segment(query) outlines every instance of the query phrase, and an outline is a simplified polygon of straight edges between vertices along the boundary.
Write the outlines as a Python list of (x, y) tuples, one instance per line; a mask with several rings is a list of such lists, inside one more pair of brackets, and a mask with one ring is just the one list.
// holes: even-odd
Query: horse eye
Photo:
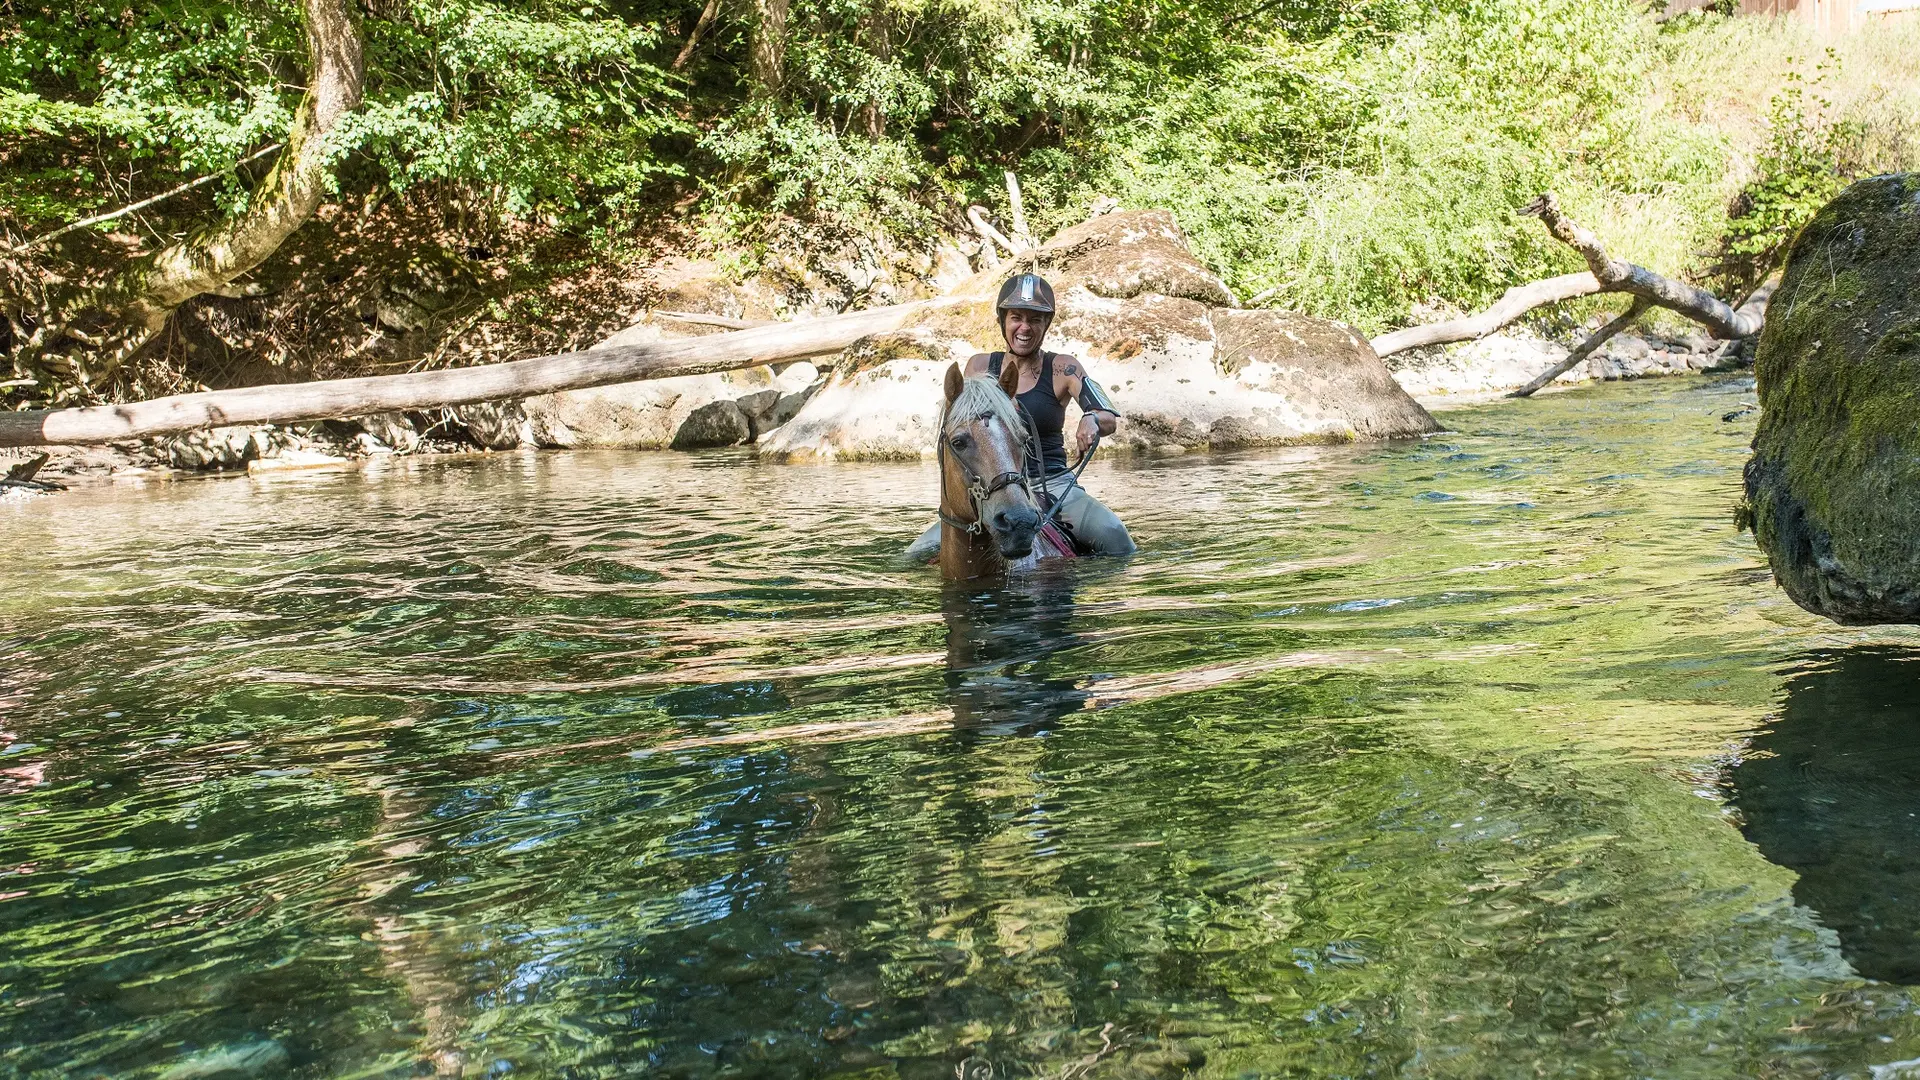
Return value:
[(956, 451), (965, 451), (970, 447), (972, 440), (968, 435), (964, 434), (954, 436), (950, 441), (950, 446)]

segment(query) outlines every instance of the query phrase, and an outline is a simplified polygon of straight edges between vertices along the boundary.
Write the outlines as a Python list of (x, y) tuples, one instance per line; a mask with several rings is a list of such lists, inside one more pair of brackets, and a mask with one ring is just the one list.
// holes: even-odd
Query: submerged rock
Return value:
[(1920, 395), (1920, 175), (1886, 175), (1854, 184), (1816, 215), (1795, 240), (1759, 346), (1756, 371), (1762, 413), (1744, 478), (1753, 527), (1777, 580), (1795, 602), (1810, 611), (1849, 624), (1920, 622)]
[[(1293, 313), (1234, 309), (1231, 291), (1192, 254), (1172, 215), (1164, 211), (1110, 213), (1065, 230), (1043, 247), (998, 271), (974, 275), (946, 303), (921, 314), (904, 330), (859, 341), (834, 363), (832, 375), (791, 421), (759, 441), (762, 454), (781, 460), (917, 458), (931, 454), (945, 368), (975, 353), (1001, 347), (992, 301), (1004, 276), (1031, 267), (1050, 277), (1061, 303), (1048, 348), (1082, 357), (1127, 417), (1110, 447), (1162, 454), (1206, 447), (1224, 448), (1411, 436), (1439, 430), (1431, 416), (1402, 390), (1362, 336), (1342, 324)], [(1079, 421), (1077, 407), (1068, 406), (1068, 429)]]
[(160, 1074), (162, 1080), (232, 1080), (281, 1073), (287, 1068), (290, 1058), (284, 1046), (276, 1040), (266, 1039), (243, 1044), (222, 1046), (194, 1054), (174, 1064)]

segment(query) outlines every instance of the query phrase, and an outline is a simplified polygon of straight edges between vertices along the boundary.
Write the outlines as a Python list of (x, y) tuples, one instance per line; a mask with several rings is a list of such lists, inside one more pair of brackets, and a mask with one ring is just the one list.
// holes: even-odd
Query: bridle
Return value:
[[(980, 509), (985, 501), (993, 495), (1009, 487), (1017, 486), (1032, 499), (1032, 483), (1024, 468), (1026, 456), (1024, 440), (1020, 440), (1023, 471), (1006, 471), (989, 478), (980, 477), (964, 459), (955, 454), (955, 459), (966, 477), (969, 501), (975, 515), (973, 521), (962, 521), (948, 515), (943, 505), (938, 512), (939, 519), (945, 524), (960, 530), (970, 536), (977, 536), (988, 532)], [(952, 428), (943, 414), (938, 449), (943, 478), (945, 474), (945, 460), (950, 451), (948, 444)], [(983, 414), (974, 420), (992, 419), (991, 414)]]

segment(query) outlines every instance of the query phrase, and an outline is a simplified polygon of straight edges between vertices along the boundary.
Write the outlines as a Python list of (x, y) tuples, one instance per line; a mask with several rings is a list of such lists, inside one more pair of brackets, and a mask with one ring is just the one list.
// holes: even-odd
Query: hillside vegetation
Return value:
[[(1081, 218), (1096, 197), (1171, 209), (1240, 297), (1346, 319), (1370, 331), (1484, 303), (1512, 283), (1578, 268), (1518, 207), (1548, 188), (1621, 255), (1735, 294), (1763, 276), (1792, 230), (1847, 179), (1920, 162), (1920, 34), (1889, 28), (1823, 44), (1790, 22), (1696, 13), (1667, 22), (1626, 0), (1092, 0), (716, 0), (712, 3), (368, 0), (355, 9), (365, 52), (364, 103), (325, 137), (332, 189), (317, 216), (254, 273), (187, 306), (128, 362), (89, 356), (86, 340), (35, 340), (53, 304), (131, 260), (245, 208), (295, 121), (308, 63), (298, 3), (171, 0), (145, 5), (11, 0), (0, 33), (0, 225), (5, 401), (13, 407), (150, 394), (206, 384), (508, 358), (584, 342), (622, 323), (640, 301), (625, 270), (670, 252), (714, 254), (740, 275), (853, 248), (922, 251), (966, 230), (969, 202), (1006, 211), (1005, 169), (1022, 177), (1036, 233)], [(395, 266), (442, 293), (398, 350), (357, 296)], [(123, 217), (23, 250), (22, 241), (206, 176), (212, 181)]]

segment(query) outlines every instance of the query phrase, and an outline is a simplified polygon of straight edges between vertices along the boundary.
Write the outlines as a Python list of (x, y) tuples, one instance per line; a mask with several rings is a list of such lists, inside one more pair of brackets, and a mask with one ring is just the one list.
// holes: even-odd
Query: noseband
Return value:
[[(968, 497), (976, 518), (972, 521), (961, 521), (949, 516), (942, 507), (938, 513), (941, 521), (972, 536), (988, 532), (980, 509), (985, 501), (993, 495), (1009, 487), (1018, 487), (1032, 497), (1031, 479), (1022, 471), (1007, 471), (988, 479), (975, 474), (967, 462), (956, 454), (955, 459), (966, 476)], [(941, 460), (943, 477), (945, 473), (944, 462), (948, 452), (949, 428), (943, 423), (937, 451)], [(1022, 446), (1022, 462), (1026, 452)], [(984, 416), (975, 419), (988, 419)]]

